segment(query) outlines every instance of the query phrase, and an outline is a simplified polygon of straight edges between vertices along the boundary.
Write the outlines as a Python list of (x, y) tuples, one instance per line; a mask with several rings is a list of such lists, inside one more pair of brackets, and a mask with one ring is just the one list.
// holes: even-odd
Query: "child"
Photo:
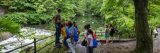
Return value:
[(61, 26), (61, 33), (63, 36), (63, 43), (66, 48), (68, 48), (67, 41), (66, 43), (67, 37), (66, 30), (65, 23), (62, 23)]

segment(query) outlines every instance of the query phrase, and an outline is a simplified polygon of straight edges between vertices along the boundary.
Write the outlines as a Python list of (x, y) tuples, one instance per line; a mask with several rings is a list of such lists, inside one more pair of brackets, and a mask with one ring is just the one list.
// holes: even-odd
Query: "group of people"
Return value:
[(115, 29), (116, 28), (111, 25), (106, 25), (105, 32), (106, 43), (111, 42), (112, 44), (113, 40), (113, 36), (117, 30)]
[[(77, 22), (73, 22), (69, 21), (65, 22), (61, 21), (61, 14), (60, 16), (61, 11), (60, 9), (57, 10), (57, 14), (53, 17), (55, 22), (55, 26), (56, 30), (55, 35), (55, 47), (58, 48), (61, 46), (60, 40), (60, 36), (63, 35), (63, 42), (62, 40), (63, 44), (67, 50), (67, 52), (76, 53), (76, 50), (75, 50), (77, 42), (79, 41), (79, 37), (80, 31), (79, 31), (77, 26), (76, 23)], [(90, 25), (91, 24), (88, 24), (84, 26), (85, 31), (84, 36), (84, 40), (86, 40), (81, 42), (83, 43), (82, 46), (85, 46), (87, 49), (87, 53), (93, 53), (93, 48), (95, 48), (94, 45), (98, 43), (96, 43), (96, 38), (95, 40), (96, 36), (95, 37), (94, 32), (91, 30)]]

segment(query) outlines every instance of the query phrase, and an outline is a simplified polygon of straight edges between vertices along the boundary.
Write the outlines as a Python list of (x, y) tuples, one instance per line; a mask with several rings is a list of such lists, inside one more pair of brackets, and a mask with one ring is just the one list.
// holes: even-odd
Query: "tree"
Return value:
[(137, 40), (136, 49), (135, 53), (152, 53), (153, 51), (153, 42), (151, 34), (148, 32), (150, 31), (147, 17), (148, 13), (148, 0), (134, 0), (135, 12), (135, 27), (136, 33), (137, 37), (136, 35)]

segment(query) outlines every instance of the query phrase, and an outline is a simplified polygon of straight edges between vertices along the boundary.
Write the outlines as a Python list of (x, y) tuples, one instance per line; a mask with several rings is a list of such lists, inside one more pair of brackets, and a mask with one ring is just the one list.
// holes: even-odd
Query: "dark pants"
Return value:
[(56, 26), (55, 38), (55, 43), (56, 47), (59, 47), (60, 45), (60, 36), (61, 28), (60, 23), (56, 23), (55, 28)]
[(68, 39), (66, 38), (64, 38), (63, 43), (66, 48), (68, 48), (68, 45), (66, 40)]
[(90, 46), (87, 48), (87, 53), (93, 53), (93, 50), (94, 48)]
[(157, 35), (158, 37), (158, 33), (155, 34), (155, 39)]

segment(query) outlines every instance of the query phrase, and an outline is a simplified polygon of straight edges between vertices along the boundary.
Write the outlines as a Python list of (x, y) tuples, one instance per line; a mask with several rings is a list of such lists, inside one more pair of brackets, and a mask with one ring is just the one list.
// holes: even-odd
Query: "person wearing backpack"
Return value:
[(114, 28), (111, 24), (110, 26), (110, 30), (109, 34), (111, 37), (111, 44), (113, 41), (113, 35), (114, 35), (116, 31), (115, 26)]
[(93, 53), (94, 46), (93, 48), (94, 45), (93, 42), (94, 41), (93, 32), (91, 29), (88, 29), (87, 38), (86, 36), (87, 42), (87, 53)]
[(67, 42), (69, 49), (68, 47), (69, 51), (69, 52), (76, 53), (75, 48), (74, 33), (74, 28), (72, 24), (73, 23), (69, 21), (68, 23), (68, 27), (66, 28), (67, 38), (68, 36), (67, 41)]
[(88, 29), (90, 29), (90, 24), (88, 24), (84, 26), (85, 31), (84, 32), (84, 38), (86, 38), (87, 37)]
[(86, 46), (87, 44), (87, 40), (86, 39), (88, 31), (89, 28), (90, 30), (90, 24), (86, 24), (84, 27), (85, 31), (84, 32), (84, 38), (81, 44), (82, 46)]

